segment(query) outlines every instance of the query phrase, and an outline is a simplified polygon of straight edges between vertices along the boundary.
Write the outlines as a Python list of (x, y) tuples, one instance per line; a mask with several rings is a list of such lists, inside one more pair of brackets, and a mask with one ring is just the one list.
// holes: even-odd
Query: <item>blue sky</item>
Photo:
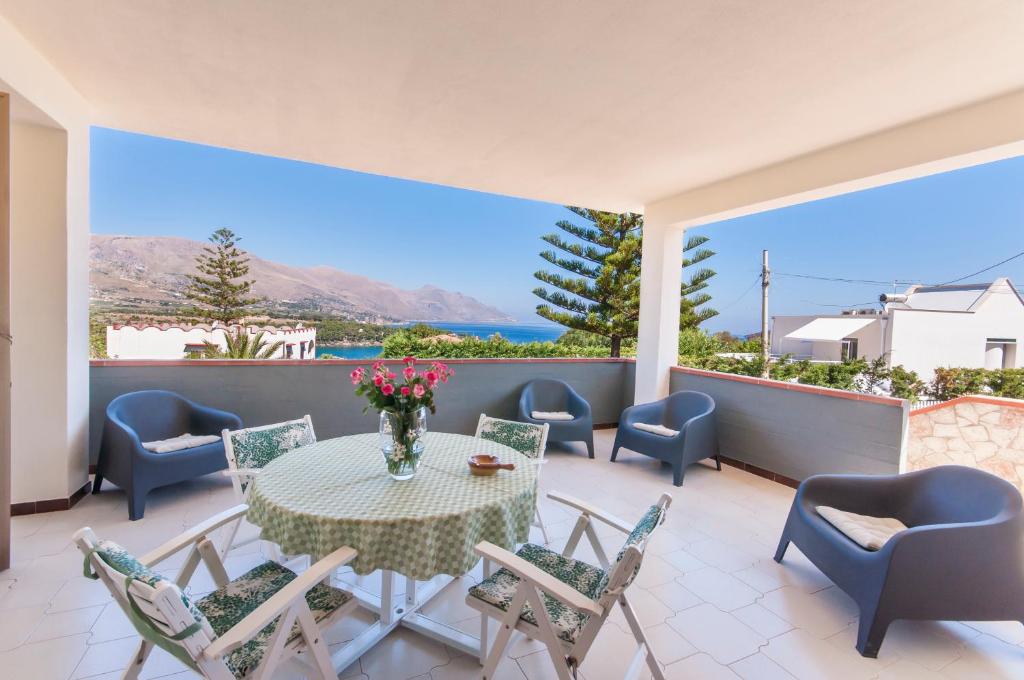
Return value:
[[(226, 225), (243, 237), (242, 245), (257, 256), (299, 266), (328, 265), (412, 288), (428, 283), (470, 294), (527, 322), (542, 322), (534, 313), (533, 272), (548, 265), (537, 255), (545, 246), (539, 236), (554, 230), (554, 222), (570, 215), (562, 206), (420, 183), (97, 128), (92, 132), (91, 221), (95, 233), (180, 236), (200, 240)], [(692, 231), (709, 236), (717, 255), (706, 263), (718, 272), (709, 289), (721, 314), (705, 324), (710, 331), (754, 332), (759, 322), (759, 289), (755, 285), (762, 249), (767, 247), (775, 275), (771, 289), (770, 314), (827, 312), (872, 301), (893, 286), (826, 282), (783, 275), (798, 274), (879, 281), (906, 280), (939, 283), (977, 271), (1024, 249), (1024, 158), (1018, 158), (709, 225)], [(1024, 285), (1024, 257), (975, 278), (982, 281), (1005, 275)]]

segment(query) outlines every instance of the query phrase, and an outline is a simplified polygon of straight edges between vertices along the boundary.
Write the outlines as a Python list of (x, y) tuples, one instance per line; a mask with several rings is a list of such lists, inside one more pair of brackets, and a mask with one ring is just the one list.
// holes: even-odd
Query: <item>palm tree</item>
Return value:
[(201, 353), (201, 358), (214, 359), (270, 359), (284, 345), (284, 341), (277, 341), (270, 343), (264, 340), (265, 330), (251, 336), (242, 329), (235, 333), (225, 331), (226, 348), (221, 348), (216, 342), (204, 341), (204, 349)]

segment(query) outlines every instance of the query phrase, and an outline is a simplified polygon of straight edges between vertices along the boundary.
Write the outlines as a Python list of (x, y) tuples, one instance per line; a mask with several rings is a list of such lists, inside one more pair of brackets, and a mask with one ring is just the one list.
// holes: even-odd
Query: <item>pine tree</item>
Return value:
[(214, 247), (206, 246), (201, 254), (196, 257), (196, 267), (198, 274), (188, 275), (188, 285), (184, 294), (197, 305), (190, 312), (199, 317), (230, 324), (241, 319), (246, 308), (260, 301), (258, 297), (249, 297), (255, 281), (243, 279), (249, 274), (248, 258), (235, 246), (240, 239), (230, 229), (222, 228), (214, 232), (209, 239)]
[[(617, 214), (574, 207), (567, 208), (590, 223), (587, 227), (565, 220), (557, 222), (555, 226), (584, 243), (569, 242), (557, 234), (544, 235), (541, 239), (571, 257), (564, 257), (552, 249), (540, 253), (542, 258), (574, 276), (542, 271), (534, 273), (537, 279), (557, 290), (538, 287), (532, 292), (545, 302), (537, 306), (537, 315), (569, 328), (610, 338), (612, 357), (620, 356), (622, 340), (637, 337), (643, 217), (632, 213)], [(702, 292), (716, 272), (702, 267), (681, 286), (680, 328), (694, 328), (718, 312), (702, 306), (710, 301), (710, 295)], [(693, 236), (685, 244), (684, 268), (705, 261), (715, 253), (703, 247), (708, 237)]]

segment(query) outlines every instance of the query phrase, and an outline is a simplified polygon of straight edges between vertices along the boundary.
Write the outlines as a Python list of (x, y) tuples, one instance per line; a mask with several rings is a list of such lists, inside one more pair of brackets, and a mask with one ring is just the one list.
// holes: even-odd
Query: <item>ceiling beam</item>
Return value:
[(681, 193), (646, 205), (644, 210), (648, 221), (679, 227), (696, 226), (971, 166), (1024, 154), (1024, 89), (922, 119)]

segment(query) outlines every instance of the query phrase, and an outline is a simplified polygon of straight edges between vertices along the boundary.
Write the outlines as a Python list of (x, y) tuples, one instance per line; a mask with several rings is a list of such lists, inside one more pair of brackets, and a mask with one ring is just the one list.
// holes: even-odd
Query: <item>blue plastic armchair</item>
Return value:
[(219, 435), (223, 429), (239, 429), (243, 423), (237, 415), (200, 405), (170, 391), (153, 390), (128, 393), (115, 398), (108, 404), (92, 493), (98, 493), (105, 478), (127, 492), (129, 503), (129, 518), (134, 521), (143, 517), (147, 493), (153, 489), (225, 469), (227, 462), (222, 441), (168, 453), (154, 453), (143, 448), (142, 443), (176, 437), (186, 433), (194, 435)]
[[(949, 465), (898, 475), (817, 475), (804, 480), (798, 487), (774, 560), (781, 563), (791, 542), (859, 606), (860, 616), (856, 647), (862, 656), (876, 658), (890, 622), (899, 619), (925, 620), (1024, 621), (1024, 514), (1021, 495), (1012, 484), (981, 470)], [(828, 506), (857, 514), (898, 519), (909, 528), (890, 537), (877, 552), (865, 549), (838, 531), (817, 512), (817, 506)]]
[[(594, 459), (593, 426), (591, 407), (572, 387), (563, 381), (552, 379), (536, 379), (526, 384), (521, 393), (518, 414), (518, 421), (540, 425), (549, 424), (548, 441), (566, 442), (571, 441), (582, 441), (586, 444), (589, 457)], [(573, 420), (544, 420), (533, 418), (532, 413), (539, 412), (567, 412), (573, 416)]]
[[(678, 391), (659, 401), (631, 406), (624, 410), (621, 416), (610, 460), (615, 462), (620, 446), (671, 464), (673, 468), (673, 482), (675, 486), (682, 486), (686, 468), (691, 464), (707, 458), (715, 458), (717, 470), (721, 470), (715, 416), (715, 402), (708, 394), (692, 391)], [(677, 433), (670, 436), (645, 431), (635, 427), (639, 423), (662, 426)]]

